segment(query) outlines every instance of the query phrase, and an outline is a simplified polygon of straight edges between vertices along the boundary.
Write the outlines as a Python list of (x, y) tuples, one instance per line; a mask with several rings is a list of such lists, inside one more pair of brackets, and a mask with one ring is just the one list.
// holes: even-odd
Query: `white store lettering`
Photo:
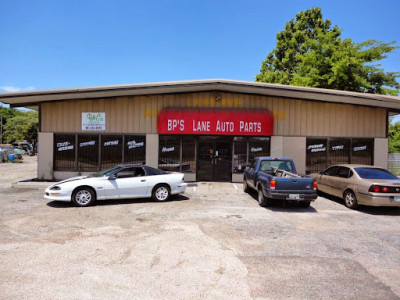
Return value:
[(168, 131), (175, 131), (178, 127), (179, 125), (179, 129), (180, 131), (184, 131), (184, 120), (168, 119), (167, 123), (168, 129)]
[(134, 139), (133, 141), (129, 141), (127, 142), (128, 148), (129, 149), (135, 148), (142, 147), (144, 146), (144, 142), (141, 142), (137, 143)]
[(240, 121), (240, 132), (261, 132), (261, 123), (259, 122), (248, 122)]
[(206, 132), (210, 132), (210, 121), (197, 121), (193, 120), (193, 131), (199, 131)]
[(173, 147), (168, 147), (170, 148), (164, 147), (162, 148), (162, 152), (172, 152), (176, 149)]
[(223, 122), (218, 120), (217, 123), (216, 127), (216, 131), (223, 132), (234, 132), (234, 123), (232, 122)]
[(96, 141), (91, 141), (87, 142), (84, 142), (80, 143), (80, 147), (82, 147), (94, 145), (96, 144)]

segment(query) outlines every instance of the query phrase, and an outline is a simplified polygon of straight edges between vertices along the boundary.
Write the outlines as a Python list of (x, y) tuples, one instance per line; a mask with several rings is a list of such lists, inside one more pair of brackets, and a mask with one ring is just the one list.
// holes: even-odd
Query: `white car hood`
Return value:
[(50, 188), (54, 186), (68, 182), (80, 180), (87, 178), (89, 176), (79, 176), (70, 178), (67, 179), (56, 183), (51, 186), (50, 187)]

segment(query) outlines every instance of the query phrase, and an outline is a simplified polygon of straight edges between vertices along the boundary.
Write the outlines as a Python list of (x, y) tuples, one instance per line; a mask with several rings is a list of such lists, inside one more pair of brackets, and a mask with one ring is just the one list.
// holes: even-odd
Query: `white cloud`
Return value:
[(25, 88), (16, 87), (12, 86), (0, 86), (0, 92), (11, 92), (26, 91), (35, 90), (35, 87), (31, 86), (29, 86)]

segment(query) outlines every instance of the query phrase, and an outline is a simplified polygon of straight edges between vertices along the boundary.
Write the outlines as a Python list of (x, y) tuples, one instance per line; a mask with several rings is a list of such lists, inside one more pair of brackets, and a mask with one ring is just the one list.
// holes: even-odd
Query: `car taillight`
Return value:
[(369, 192), (373, 192), (377, 193), (381, 191), (380, 187), (376, 185), (373, 185), (369, 188)]
[(372, 185), (369, 189), (369, 192), (380, 193), (380, 192), (384, 193), (388, 193), (389, 191), (389, 187), (385, 186)]
[(271, 180), (270, 183), (270, 187), (271, 189), (275, 189), (276, 187), (276, 181), (275, 180)]
[(317, 190), (318, 185), (316, 180), (315, 182), (314, 180), (313, 185), (313, 190)]

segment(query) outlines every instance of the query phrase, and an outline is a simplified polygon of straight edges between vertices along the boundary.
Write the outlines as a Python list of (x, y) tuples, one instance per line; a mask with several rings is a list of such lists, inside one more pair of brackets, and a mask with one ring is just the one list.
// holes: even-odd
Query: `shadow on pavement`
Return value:
[[(400, 216), (400, 207), (390, 207), (384, 206), (380, 207), (372, 206), (368, 206), (360, 205), (356, 210), (362, 213), (364, 213), (374, 215), (385, 215)], [(344, 203), (344, 200), (338, 197), (337, 197), (322, 193), (319, 193), (319, 196), (335, 202), (346, 207)], [(351, 210), (350, 208), (347, 209)]]
[[(181, 201), (189, 200), (191, 199), (187, 197), (182, 195), (173, 195), (168, 201), (160, 202), (154, 201), (150, 198), (130, 199), (107, 200), (103, 200), (95, 201), (94, 205), (92, 206), (102, 206), (123, 205), (132, 204), (147, 203), (152, 202), (156, 204), (159, 203), (163, 203)], [(76, 208), (76, 206), (71, 202), (56, 201), (52, 201), (47, 203), (47, 206), (54, 208)]]
[[(315, 213), (318, 211), (312, 207), (313, 203), (312, 201), (311, 204), (308, 208), (302, 208), (297, 201), (292, 201), (278, 200), (274, 199), (272, 204), (271, 205), (266, 207), (266, 209), (273, 211), (281, 212), (302, 213)], [(254, 200), (258, 202), (258, 196), (257, 192), (253, 191), (252, 190), (249, 194)]]

